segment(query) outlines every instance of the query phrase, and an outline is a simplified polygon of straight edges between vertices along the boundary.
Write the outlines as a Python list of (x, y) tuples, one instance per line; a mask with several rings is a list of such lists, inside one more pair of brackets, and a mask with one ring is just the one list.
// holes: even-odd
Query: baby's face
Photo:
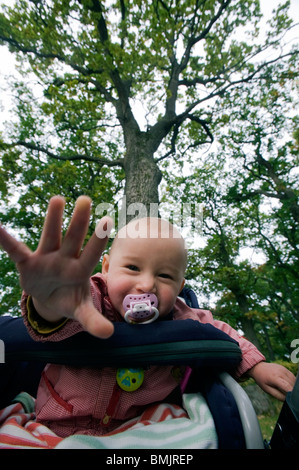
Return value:
[(170, 237), (171, 238), (128, 238), (118, 239), (110, 255), (105, 255), (103, 261), (102, 272), (106, 279), (109, 297), (115, 309), (124, 317), (125, 312), (123, 306), (123, 301), (126, 295), (131, 294), (142, 294), (146, 292), (153, 293), (158, 297), (158, 309), (161, 317), (170, 313), (173, 307), (177, 297), (184, 284), (185, 259), (184, 244), (182, 239)]

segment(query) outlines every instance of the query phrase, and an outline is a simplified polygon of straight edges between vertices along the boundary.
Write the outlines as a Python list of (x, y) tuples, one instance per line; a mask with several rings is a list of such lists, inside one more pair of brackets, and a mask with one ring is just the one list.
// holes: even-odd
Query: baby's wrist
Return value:
[(64, 326), (67, 321), (67, 318), (61, 318), (55, 322), (49, 321), (39, 314), (34, 304), (31, 296), (28, 296), (27, 301), (27, 312), (26, 316), (27, 316), (28, 323), (32, 328), (36, 332), (43, 335), (47, 335), (52, 333)]
[(250, 377), (255, 378), (255, 376), (259, 369), (261, 369), (265, 363), (265, 361), (261, 361), (256, 364), (250, 369), (247, 371), (247, 375)]

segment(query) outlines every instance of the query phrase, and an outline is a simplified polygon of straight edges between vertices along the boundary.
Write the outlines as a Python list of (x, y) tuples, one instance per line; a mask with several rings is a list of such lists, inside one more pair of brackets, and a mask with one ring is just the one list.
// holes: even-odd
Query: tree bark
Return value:
[(231, 290), (235, 296), (238, 304), (241, 311), (244, 315), (240, 320), (242, 328), (244, 332), (246, 338), (252, 343), (261, 351), (261, 346), (258, 338), (256, 333), (254, 329), (254, 323), (251, 318), (246, 317), (246, 313), (249, 313), (250, 307), (246, 295), (238, 292), (235, 289), (231, 288)]
[(162, 174), (154, 159), (154, 154), (151, 139), (148, 133), (135, 130), (131, 131), (126, 143), (127, 150), (124, 162), (124, 166), (126, 177), (125, 190), (126, 200), (127, 218), (126, 222), (137, 216), (150, 216), (152, 207), (158, 207), (159, 201), (159, 197), (158, 188), (162, 178)]

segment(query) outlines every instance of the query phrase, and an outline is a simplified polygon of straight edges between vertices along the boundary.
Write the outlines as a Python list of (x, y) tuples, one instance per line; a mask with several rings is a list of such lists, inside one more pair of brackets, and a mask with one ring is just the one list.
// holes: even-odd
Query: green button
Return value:
[(135, 368), (129, 369), (125, 368), (121, 368), (117, 370), (116, 376), (116, 380), (120, 388), (125, 391), (130, 392), (137, 390), (142, 384), (144, 379), (144, 370), (141, 368)]

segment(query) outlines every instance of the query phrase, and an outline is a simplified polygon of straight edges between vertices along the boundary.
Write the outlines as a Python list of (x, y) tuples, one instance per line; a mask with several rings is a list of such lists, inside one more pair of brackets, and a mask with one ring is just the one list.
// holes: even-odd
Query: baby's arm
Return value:
[[(64, 318), (69, 318), (77, 320), (85, 330), (92, 334), (103, 338), (108, 337), (113, 333), (113, 325), (94, 308), (90, 292), (89, 278), (99, 260), (107, 242), (107, 236), (100, 238), (94, 233), (82, 251), (81, 250), (88, 228), (91, 203), (90, 199), (84, 196), (78, 198), (70, 224), (64, 238), (62, 238), (62, 220), (65, 201), (62, 197), (55, 196), (50, 201), (41, 238), (37, 249), (34, 253), (25, 245), (12, 237), (0, 226), (0, 243), (4, 249), (15, 263), (20, 274), (20, 283), (25, 292), (31, 296), (35, 309), (44, 320), (55, 323)], [(105, 217), (100, 222), (103, 233), (109, 233), (112, 226), (111, 218)]]
[(273, 363), (259, 362), (246, 373), (253, 378), (258, 385), (266, 392), (276, 398), (282, 401), (285, 399), (286, 393), (292, 390), (294, 386), (296, 380), (294, 375), (287, 369), (279, 364)]
[(279, 400), (284, 401), (286, 393), (292, 390), (296, 380), (294, 375), (286, 368), (278, 364), (265, 362), (265, 358), (253, 344), (244, 338), (240, 337), (234, 329), (224, 322), (214, 320), (212, 324), (228, 334), (238, 342), (241, 349), (243, 358), (240, 365), (237, 369), (237, 377), (246, 374), (253, 378), (258, 385), (266, 392)]

